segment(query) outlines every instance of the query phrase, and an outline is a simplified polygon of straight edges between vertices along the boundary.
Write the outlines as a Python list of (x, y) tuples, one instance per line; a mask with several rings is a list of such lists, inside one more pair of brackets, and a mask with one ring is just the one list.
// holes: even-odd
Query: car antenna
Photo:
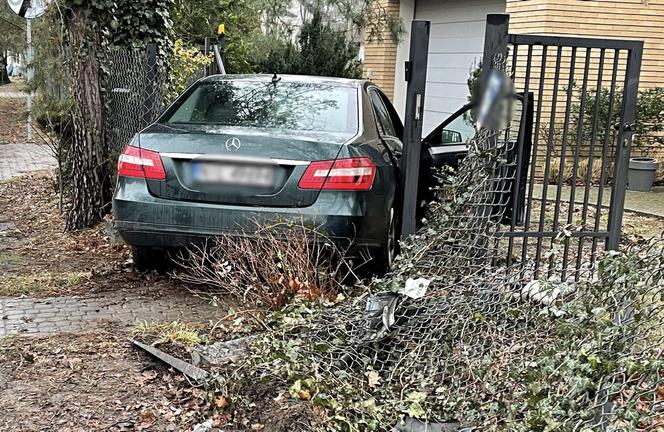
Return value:
[(275, 72), (271, 80), (272, 84), (276, 87), (277, 83), (281, 80), (281, 77), (278, 77), (276, 72)]

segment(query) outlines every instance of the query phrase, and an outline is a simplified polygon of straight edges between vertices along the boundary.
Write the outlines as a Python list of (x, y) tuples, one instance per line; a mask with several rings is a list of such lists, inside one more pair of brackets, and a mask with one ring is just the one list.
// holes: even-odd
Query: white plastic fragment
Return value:
[(417, 299), (424, 296), (430, 283), (430, 280), (421, 277), (416, 279), (409, 278), (406, 282), (405, 286), (399, 293), (413, 299)]
[(213, 424), (213, 419), (209, 419), (204, 422), (196, 425), (195, 425), (193, 429), (193, 432), (208, 432), (212, 430)]
[(521, 298), (526, 301), (530, 300), (537, 303), (540, 303), (545, 306), (549, 306), (554, 303), (562, 291), (557, 287), (542, 289), (539, 280), (533, 280), (526, 284), (521, 291)]

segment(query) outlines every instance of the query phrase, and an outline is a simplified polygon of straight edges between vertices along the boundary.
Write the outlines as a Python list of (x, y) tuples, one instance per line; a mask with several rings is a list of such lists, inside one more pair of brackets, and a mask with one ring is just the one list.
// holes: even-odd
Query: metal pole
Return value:
[(401, 165), (401, 196), (403, 201), (401, 238), (405, 239), (416, 231), (416, 217), (418, 184), (420, 160), (424, 104), (428, 58), (428, 52), (430, 33), (430, 22), (422, 20), (413, 20), (411, 27), (410, 59), (406, 64), (406, 80), (408, 84), (407, 89), (404, 132), (404, 150)]
[(493, 61), (502, 55), (502, 59), (506, 61), (509, 24), (509, 14), (488, 14), (486, 19), (485, 38), (482, 65), (482, 73), (480, 83), (480, 95), (482, 95), (486, 84), (486, 80), (494, 66)]
[[(482, 73), (480, 79), (480, 100), (487, 89), (488, 78), (497, 61), (506, 61), (509, 24), (509, 14), (489, 14), (486, 21), (485, 38), (482, 66)], [(480, 266), (486, 265), (490, 245), (487, 236), (485, 236), (489, 221), (494, 209), (494, 202), (496, 202), (495, 191), (493, 191), (493, 178), (485, 180), (482, 192), (483, 197), (474, 210), (473, 220), (470, 224), (470, 228), (478, 235), (475, 245), (475, 265)], [(480, 143), (484, 150), (494, 150), (497, 145), (497, 131), (493, 131), (487, 135), (487, 142)]]
[(632, 141), (635, 128), (636, 102), (638, 94), (639, 79), (642, 59), (643, 42), (639, 42), (638, 46), (629, 50), (625, 80), (622, 110), (623, 114), (618, 136), (616, 158), (608, 220), (609, 236), (606, 247), (610, 250), (617, 250), (620, 242), (625, 197), (627, 185), (627, 175)]
[(32, 88), (32, 83), (34, 76), (34, 72), (33, 63), (34, 59), (33, 55), (32, 34), (32, 19), (26, 19), (27, 37), (27, 82), (30, 89), (27, 98), (27, 110), (28, 114), (27, 129), (27, 140), (29, 143), (33, 142), (32, 113), (32, 108), (34, 92)]

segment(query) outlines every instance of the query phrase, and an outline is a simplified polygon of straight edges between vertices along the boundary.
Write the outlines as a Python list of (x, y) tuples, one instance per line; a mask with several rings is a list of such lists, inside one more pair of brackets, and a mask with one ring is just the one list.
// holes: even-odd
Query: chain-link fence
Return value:
[[(404, 243), (391, 273), (332, 305), (293, 304), (264, 323), (268, 330), (251, 341), (249, 354), (239, 361), (218, 370), (222, 392), (232, 398), (235, 425), (242, 427), (258, 423), (267, 430), (301, 431), (324, 430), (361, 431), (370, 430), (659, 431), (664, 428), (664, 334), (663, 325), (664, 243), (660, 240), (599, 256), (595, 271), (580, 269), (561, 280), (560, 272), (549, 273), (545, 266), (537, 277), (529, 265), (504, 266), (504, 252), (492, 247), (505, 211), (515, 172), (514, 144), (501, 138), (509, 131), (482, 131), (473, 139), (468, 156), (462, 161), (457, 176), (442, 176), (438, 203), (430, 211), (428, 224)], [(543, 244), (543, 254), (556, 253), (555, 244), (564, 244), (570, 238), (562, 231), (553, 247)]]
[[(108, 67), (107, 79), (104, 86), (106, 90), (105, 100), (106, 108), (106, 138), (111, 159), (115, 160), (125, 145), (129, 143), (135, 134), (150, 124), (157, 118), (176, 95), (172, 94), (172, 84), (167, 65), (170, 59), (158, 55), (155, 45), (149, 45), (145, 50), (113, 50), (109, 52), (107, 61)], [(189, 76), (185, 88), (204, 76), (206, 71), (202, 69)]]
[(134, 135), (153, 121), (160, 114), (165, 102), (164, 94), (167, 86), (167, 74), (165, 69), (162, 65), (164, 59), (158, 59), (153, 45), (144, 50), (113, 50), (109, 52), (107, 64), (109, 68), (105, 85), (106, 91), (106, 138), (109, 151), (112, 157), (116, 156), (131, 140)]

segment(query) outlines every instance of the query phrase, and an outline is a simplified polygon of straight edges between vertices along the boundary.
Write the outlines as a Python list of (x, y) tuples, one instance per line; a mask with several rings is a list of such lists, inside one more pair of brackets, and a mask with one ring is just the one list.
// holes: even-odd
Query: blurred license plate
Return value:
[(194, 163), (192, 172), (193, 180), (199, 183), (211, 183), (233, 185), (264, 187), (270, 187), (274, 186), (275, 178), (275, 169), (271, 166), (262, 166), (235, 164), (201, 163)]

